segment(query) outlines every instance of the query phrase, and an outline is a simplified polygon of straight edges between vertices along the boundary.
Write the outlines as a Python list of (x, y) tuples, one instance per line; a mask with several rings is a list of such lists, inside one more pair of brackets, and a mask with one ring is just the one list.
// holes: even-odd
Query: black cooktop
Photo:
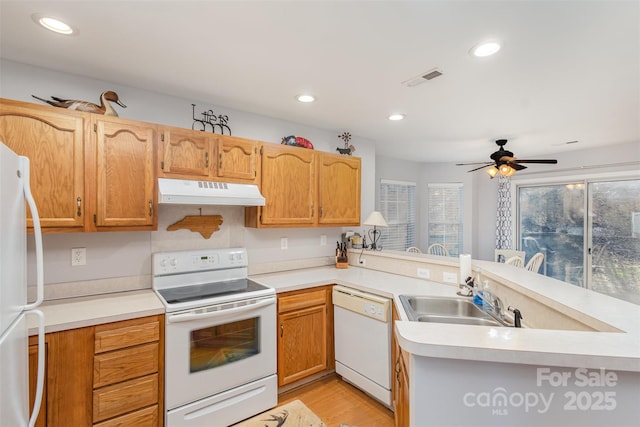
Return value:
[(223, 301), (225, 296), (232, 296), (268, 289), (270, 289), (247, 278), (241, 279), (178, 287), (166, 289), (158, 290), (158, 292), (165, 300), (169, 304), (175, 304), (210, 299), (214, 300), (219, 298)]

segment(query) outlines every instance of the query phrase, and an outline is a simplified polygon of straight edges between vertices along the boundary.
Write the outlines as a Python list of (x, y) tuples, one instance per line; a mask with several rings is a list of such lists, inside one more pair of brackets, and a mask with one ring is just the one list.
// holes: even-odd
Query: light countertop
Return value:
[(539, 365), (613, 369), (640, 372), (640, 307), (635, 305), (520, 269), (509, 268), (492, 262), (479, 261), (473, 263), (485, 271), (522, 285), (523, 293), (546, 295), (553, 306), (571, 309), (573, 313), (601, 320), (622, 332), (600, 332), (460, 325), (416, 322), (408, 321), (399, 299), (400, 294), (443, 296), (455, 296), (458, 287), (433, 282), (428, 280), (408, 277), (352, 266), (346, 269), (337, 269), (332, 266), (250, 276), (253, 280), (275, 288), (277, 293), (329, 284), (339, 284), (393, 299), (402, 320), (396, 323), (396, 330), (401, 347), (410, 353), (420, 356)]
[[(141, 290), (55, 300), (45, 302), (37, 308), (44, 313), (45, 321), (45, 333), (54, 332), (141, 317), (160, 314), (164, 314), (165, 310), (164, 306), (152, 289)], [(37, 321), (32, 315), (29, 319), (29, 335), (37, 334)]]

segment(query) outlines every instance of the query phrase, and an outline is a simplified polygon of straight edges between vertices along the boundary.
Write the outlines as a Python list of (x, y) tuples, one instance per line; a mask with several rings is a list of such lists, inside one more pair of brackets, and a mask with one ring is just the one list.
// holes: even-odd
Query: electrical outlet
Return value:
[(327, 244), (327, 236), (325, 235), (321, 235), (320, 238), (320, 245), (322, 246), (326, 246)]
[(281, 240), (281, 250), (285, 250), (288, 249), (288, 238), (284, 237), (282, 237)]
[(446, 283), (452, 283), (457, 284), (457, 274), (455, 273), (454, 273), (447, 272), (443, 273), (443, 281)]
[(72, 248), (71, 251), (71, 265), (74, 266), (79, 266), (86, 265), (86, 248)]
[(431, 278), (430, 277), (430, 270), (425, 268), (417, 268), (417, 277), (427, 279)]

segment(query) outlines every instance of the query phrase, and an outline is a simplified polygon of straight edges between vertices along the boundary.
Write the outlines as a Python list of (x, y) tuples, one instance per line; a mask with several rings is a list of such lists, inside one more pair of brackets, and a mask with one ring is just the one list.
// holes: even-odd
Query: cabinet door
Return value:
[(319, 210), (318, 223), (328, 225), (360, 225), (361, 176), (361, 159), (354, 157), (322, 153), (319, 168)]
[(212, 175), (212, 164), (215, 160), (214, 141), (210, 135), (203, 132), (176, 128), (162, 128), (160, 132), (160, 139), (158, 155), (160, 168), (157, 175), (168, 178), (195, 179), (209, 179)]
[(227, 136), (220, 136), (216, 138), (217, 142), (218, 155), (217, 176), (234, 181), (252, 183), (256, 182), (258, 175), (258, 147), (259, 143), (257, 141)]
[[(0, 140), (17, 154), (30, 158), (30, 173), (31, 189), (38, 209), (43, 231), (53, 228), (82, 228), (84, 224), (85, 210), (84, 174), (84, 137), (85, 125), (88, 121), (90, 115), (79, 113), (58, 113), (46, 107), (30, 107), (26, 104), (1, 100), (0, 105)], [(27, 226), (32, 227), (31, 216), (28, 212)]]
[(261, 208), (260, 220), (261, 224), (288, 226), (293, 226), (306, 224), (311, 225), (315, 223), (315, 208), (314, 203), (316, 198), (315, 181), (316, 156), (314, 151), (306, 149), (273, 144), (263, 146), (262, 155), (262, 193), (266, 200), (266, 205)]
[(278, 381), (280, 387), (313, 374), (327, 370), (327, 308), (324, 304), (317, 306), (294, 311), (279, 315), (278, 350)]
[[(392, 342), (392, 360), (394, 365), (392, 371), (394, 377), (392, 383), (392, 397), (396, 427), (407, 427), (410, 425), (409, 410), (409, 386), (407, 366), (403, 352), (397, 340), (394, 327)], [(395, 306), (393, 307), (393, 322), (395, 323), (399, 318)]]
[(48, 344), (47, 353), (47, 426), (89, 426), (93, 423), (92, 410), (93, 356), (94, 336), (92, 327), (88, 327), (60, 332), (50, 333), (45, 336)]
[[(35, 401), (38, 367), (38, 351), (37, 336), (33, 336), (29, 338), (29, 350), (28, 354), (29, 360), (29, 413), (32, 412)], [(34, 425), (36, 427), (46, 427), (47, 411), (47, 383), (46, 379), (47, 373), (47, 344), (45, 340), (45, 348), (44, 352), (45, 356), (45, 371), (44, 373), (45, 377), (43, 389), (42, 400), (38, 416)]]
[(122, 226), (147, 226), (150, 230), (157, 223), (154, 163), (153, 159), (154, 133), (153, 127), (139, 123), (104, 117), (95, 119), (96, 145), (97, 155), (96, 188), (97, 209), (95, 222), (97, 227)]

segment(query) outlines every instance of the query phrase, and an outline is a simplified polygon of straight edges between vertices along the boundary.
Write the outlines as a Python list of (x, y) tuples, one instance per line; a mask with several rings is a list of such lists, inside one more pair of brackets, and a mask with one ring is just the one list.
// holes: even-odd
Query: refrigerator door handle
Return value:
[(37, 291), (36, 300), (32, 303), (23, 306), (25, 310), (30, 310), (35, 308), (41, 304), (44, 298), (43, 259), (42, 237), (40, 221), (38, 211), (30, 189), (30, 166), (28, 157), (20, 156), (22, 173), (24, 176), (24, 186), (23, 191), (31, 213), (32, 217), (34, 231), (36, 260), (36, 281)]
[(35, 399), (32, 413), (30, 417), (28, 427), (34, 427), (39, 413), (42, 401), (44, 385), (45, 354), (45, 345), (44, 314), (39, 310), (33, 310), (25, 313), (28, 315), (33, 314), (38, 316), (38, 367)]

